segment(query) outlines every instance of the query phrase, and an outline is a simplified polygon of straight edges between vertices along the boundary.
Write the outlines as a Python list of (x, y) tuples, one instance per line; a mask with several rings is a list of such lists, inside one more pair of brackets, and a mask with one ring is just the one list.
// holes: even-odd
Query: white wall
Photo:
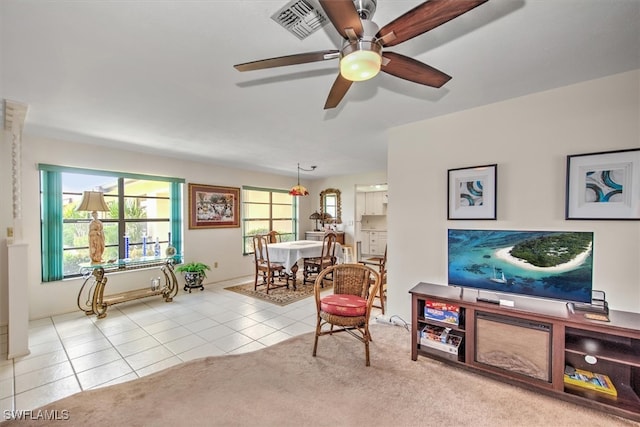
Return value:
[[(288, 189), (296, 182), (294, 178), (261, 173), (181, 160), (145, 153), (137, 153), (95, 146), (29, 136), (26, 132), (23, 136), (22, 196), (23, 208), (24, 238), (29, 245), (29, 271), (24, 273), (24, 284), (29, 287), (30, 318), (34, 319), (77, 310), (76, 299), (83, 280), (73, 279), (48, 283), (41, 283), (39, 173), (37, 169), (38, 163), (156, 175), (164, 175), (184, 178), (186, 182), (239, 187), (244, 185)], [(215, 282), (253, 274), (252, 257), (242, 256), (241, 228), (188, 230), (187, 189), (185, 184), (183, 209), (184, 227), (184, 255), (186, 261), (196, 260), (211, 264), (218, 262), (219, 267), (208, 272), (207, 284)], [(328, 187), (339, 188), (342, 192), (343, 216), (353, 217), (354, 188), (357, 183), (386, 180), (386, 172), (352, 176), (346, 176), (300, 182), (310, 190), (310, 196), (299, 198), (299, 233), (313, 229), (313, 221), (305, 220), (313, 211), (319, 208), (319, 192)], [(7, 296), (6, 249), (3, 230), (12, 225), (11, 198), (11, 138), (3, 134), (0, 149), (0, 178), (4, 184), (0, 188), (0, 200), (8, 201), (0, 205), (0, 229), (3, 233), (0, 248), (0, 325), (7, 324)], [(148, 285), (150, 278), (158, 275), (153, 269), (131, 272), (110, 274), (108, 285), (109, 293)]]
[[(640, 312), (640, 221), (570, 221), (564, 219), (566, 155), (640, 147), (640, 70), (631, 72), (544, 92), (399, 127), (390, 131), (388, 164), (389, 192), (388, 225), (389, 312), (409, 320), (411, 308), (409, 290), (420, 281), (447, 285), (447, 228), (564, 230), (594, 231), (594, 287), (605, 291), (612, 309)], [(447, 221), (447, 169), (480, 165), (498, 163), (498, 221)]]
[[(75, 279), (41, 284), (40, 259), (40, 212), (38, 163), (156, 175), (164, 175), (184, 178), (188, 182), (239, 187), (246, 185), (287, 189), (295, 182), (292, 178), (179, 160), (146, 153), (135, 153), (95, 146), (31, 137), (26, 132), (23, 136), (23, 153), (22, 188), (24, 237), (29, 246), (29, 270), (24, 275), (24, 285), (29, 287), (30, 315), (31, 319), (77, 310), (76, 299), (82, 280)], [(241, 239), (241, 228), (188, 230), (187, 193), (185, 185), (183, 216), (185, 223), (183, 248), (186, 262), (196, 260), (211, 264), (218, 262), (219, 267), (208, 273), (207, 283), (253, 274), (252, 257), (242, 256)], [(111, 292), (147, 286), (151, 277), (158, 275), (148, 270), (111, 274), (108, 285)], [(1, 185), (0, 198), (6, 201), (1, 208), (2, 231), (9, 225), (11, 217), (10, 204), (11, 196), (10, 185)], [(308, 217), (310, 208), (310, 198), (300, 198), (300, 213)], [(6, 298), (0, 305), (0, 324), (6, 324)], [(4, 267), (0, 284), (0, 295), (6, 295), (7, 281)], [(10, 158), (2, 157), (3, 179), (6, 167), (10, 167)], [(9, 141), (2, 144), (3, 155)], [(5, 266), (5, 255), (0, 265)], [(6, 253), (4, 245), (1, 252)]]

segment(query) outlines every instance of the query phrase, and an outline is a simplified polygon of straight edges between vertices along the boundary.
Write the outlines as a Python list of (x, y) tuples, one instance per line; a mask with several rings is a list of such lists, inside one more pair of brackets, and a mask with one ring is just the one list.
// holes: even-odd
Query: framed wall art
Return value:
[(567, 156), (566, 182), (566, 202), (565, 219), (618, 220), (640, 220), (640, 149), (627, 149), (614, 151), (573, 155)]
[(447, 218), (450, 220), (464, 220), (487, 219), (493, 220), (497, 219), (497, 164), (490, 164), (481, 166), (453, 169), (448, 169), (448, 201)]
[(233, 187), (213, 186), (209, 185), (188, 183), (189, 223), (189, 229), (210, 228), (231, 228), (240, 226), (239, 215), (240, 193), (240, 189)]

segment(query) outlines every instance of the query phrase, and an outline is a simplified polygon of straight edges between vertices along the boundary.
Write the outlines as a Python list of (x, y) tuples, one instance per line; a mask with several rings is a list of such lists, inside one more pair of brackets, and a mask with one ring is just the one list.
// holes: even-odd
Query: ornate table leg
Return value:
[(178, 291), (178, 282), (174, 272), (174, 260), (167, 260), (166, 264), (160, 269), (164, 275), (165, 279), (165, 285), (164, 290), (162, 294), (166, 302), (171, 302), (176, 295)]
[(293, 283), (293, 287), (294, 291), (297, 290), (296, 281), (296, 275), (298, 270), (298, 266), (296, 262), (291, 268), (291, 276)]
[(97, 283), (93, 274), (93, 270), (89, 271), (85, 270), (81, 271), (85, 280), (78, 294), (77, 301), (78, 308), (82, 311), (88, 316), (94, 314), (92, 307), (92, 301), (94, 296), (95, 288)]
[(92, 309), (93, 313), (97, 315), (98, 318), (104, 318), (106, 315), (107, 305), (103, 303), (104, 290), (107, 282), (107, 278), (104, 271), (103, 267), (98, 267), (93, 270), (93, 274), (96, 278), (96, 285), (93, 296), (92, 303)]

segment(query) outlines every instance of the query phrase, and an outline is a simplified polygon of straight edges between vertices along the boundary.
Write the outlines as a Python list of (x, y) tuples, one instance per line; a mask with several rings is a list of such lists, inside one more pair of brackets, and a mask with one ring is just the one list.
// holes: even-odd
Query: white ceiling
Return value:
[[(330, 24), (301, 41), (271, 20), (271, 16), (288, 2), (284, 0), (145, 0), (111, 1), (101, 0), (1, 0), (0, 5), (0, 89), (2, 98), (29, 104), (24, 133), (142, 151), (154, 150), (171, 156), (295, 176), (297, 162), (303, 167), (318, 166), (315, 172), (300, 174), (307, 178), (385, 170), (388, 128), (548, 89), (640, 68), (640, 0), (493, 0), (429, 32), (389, 49), (416, 58), (454, 77), (441, 90), (422, 86), (382, 73), (368, 82), (355, 83), (337, 109), (323, 111), (324, 102), (337, 73), (337, 60), (241, 73), (232, 68), (234, 64), (283, 55), (339, 48), (339, 36)], [(373, 21), (382, 26), (422, 2), (418, 0), (380, 0)]]

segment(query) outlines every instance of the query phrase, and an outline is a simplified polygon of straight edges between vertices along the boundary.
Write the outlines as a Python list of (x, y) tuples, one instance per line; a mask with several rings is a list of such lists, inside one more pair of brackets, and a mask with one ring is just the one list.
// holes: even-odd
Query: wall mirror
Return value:
[(330, 214), (332, 219), (327, 222), (335, 223), (341, 223), (341, 193), (339, 189), (331, 188), (327, 188), (320, 193), (320, 214)]

